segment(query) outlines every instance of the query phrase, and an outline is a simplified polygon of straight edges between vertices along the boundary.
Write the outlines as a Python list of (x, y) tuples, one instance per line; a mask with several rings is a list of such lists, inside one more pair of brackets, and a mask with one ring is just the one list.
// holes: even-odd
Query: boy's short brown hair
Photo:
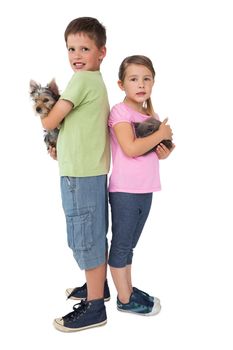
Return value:
[(67, 27), (64, 34), (65, 38), (65, 42), (67, 43), (67, 38), (69, 34), (84, 33), (91, 39), (94, 40), (95, 43), (98, 48), (105, 46), (106, 42), (106, 30), (104, 26), (95, 18), (89, 17), (79, 17), (79, 18), (72, 20)]

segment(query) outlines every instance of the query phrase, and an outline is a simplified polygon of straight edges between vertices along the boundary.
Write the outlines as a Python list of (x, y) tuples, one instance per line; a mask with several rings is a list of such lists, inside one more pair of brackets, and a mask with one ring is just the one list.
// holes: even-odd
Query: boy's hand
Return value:
[(173, 144), (172, 148), (170, 150), (162, 143), (160, 143), (156, 148), (156, 153), (159, 159), (166, 159), (174, 149), (175, 148), (175, 144)]
[(57, 152), (55, 147), (51, 147), (51, 145), (48, 150), (49, 155), (55, 160), (57, 160)]

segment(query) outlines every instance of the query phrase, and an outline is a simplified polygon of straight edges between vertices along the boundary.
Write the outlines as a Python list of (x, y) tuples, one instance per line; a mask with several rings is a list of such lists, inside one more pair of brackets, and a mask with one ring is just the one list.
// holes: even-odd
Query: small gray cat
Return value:
[[(150, 135), (159, 129), (159, 127), (161, 123), (160, 121), (153, 117), (151, 117), (142, 122), (135, 122), (133, 123), (136, 137), (139, 138), (145, 137)], [(173, 145), (171, 140), (164, 140), (160, 142), (163, 143), (169, 150), (171, 149)], [(151, 152), (156, 150), (157, 144), (155, 147), (148, 152), (147, 153)]]

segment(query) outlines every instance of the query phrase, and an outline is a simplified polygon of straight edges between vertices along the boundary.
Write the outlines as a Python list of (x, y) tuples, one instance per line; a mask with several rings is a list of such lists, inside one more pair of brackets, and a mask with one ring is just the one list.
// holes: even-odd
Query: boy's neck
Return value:
[(101, 69), (95, 70), (85, 70), (79, 69), (81, 70), (73, 69), (72, 69), (74, 73), (81, 72), (94, 72), (92, 73), (97, 72), (101, 73), (100, 70)]

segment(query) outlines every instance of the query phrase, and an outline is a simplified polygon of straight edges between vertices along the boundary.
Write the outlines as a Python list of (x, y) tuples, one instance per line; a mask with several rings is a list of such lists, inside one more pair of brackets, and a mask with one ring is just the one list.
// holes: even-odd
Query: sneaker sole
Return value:
[(63, 322), (62, 319), (55, 319), (53, 322), (53, 324), (56, 330), (63, 332), (69, 333), (74, 332), (80, 331), (91, 328), (102, 326), (106, 324), (107, 322), (107, 320), (104, 321), (99, 323), (83, 327), (79, 328), (70, 328), (66, 327), (61, 323)]
[(152, 311), (149, 313), (139, 313), (132, 311), (128, 310), (124, 310), (120, 308), (117, 305), (117, 310), (122, 312), (129, 313), (141, 316), (152, 316), (156, 315), (161, 311), (161, 307), (160, 303), (156, 303), (153, 307)]
[[(71, 293), (72, 293), (73, 289), (71, 288), (69, 289), (67, 289), (65, 293), (68, 300), (68, 298)], [(74, 300), (86, 300), (86, 298), (82, 298), (73, 296), (72, 295), (69, 299)], [(104, 298), (105, 303), (106, 302), (110, 300), (110, 297), (106, 298)]]

